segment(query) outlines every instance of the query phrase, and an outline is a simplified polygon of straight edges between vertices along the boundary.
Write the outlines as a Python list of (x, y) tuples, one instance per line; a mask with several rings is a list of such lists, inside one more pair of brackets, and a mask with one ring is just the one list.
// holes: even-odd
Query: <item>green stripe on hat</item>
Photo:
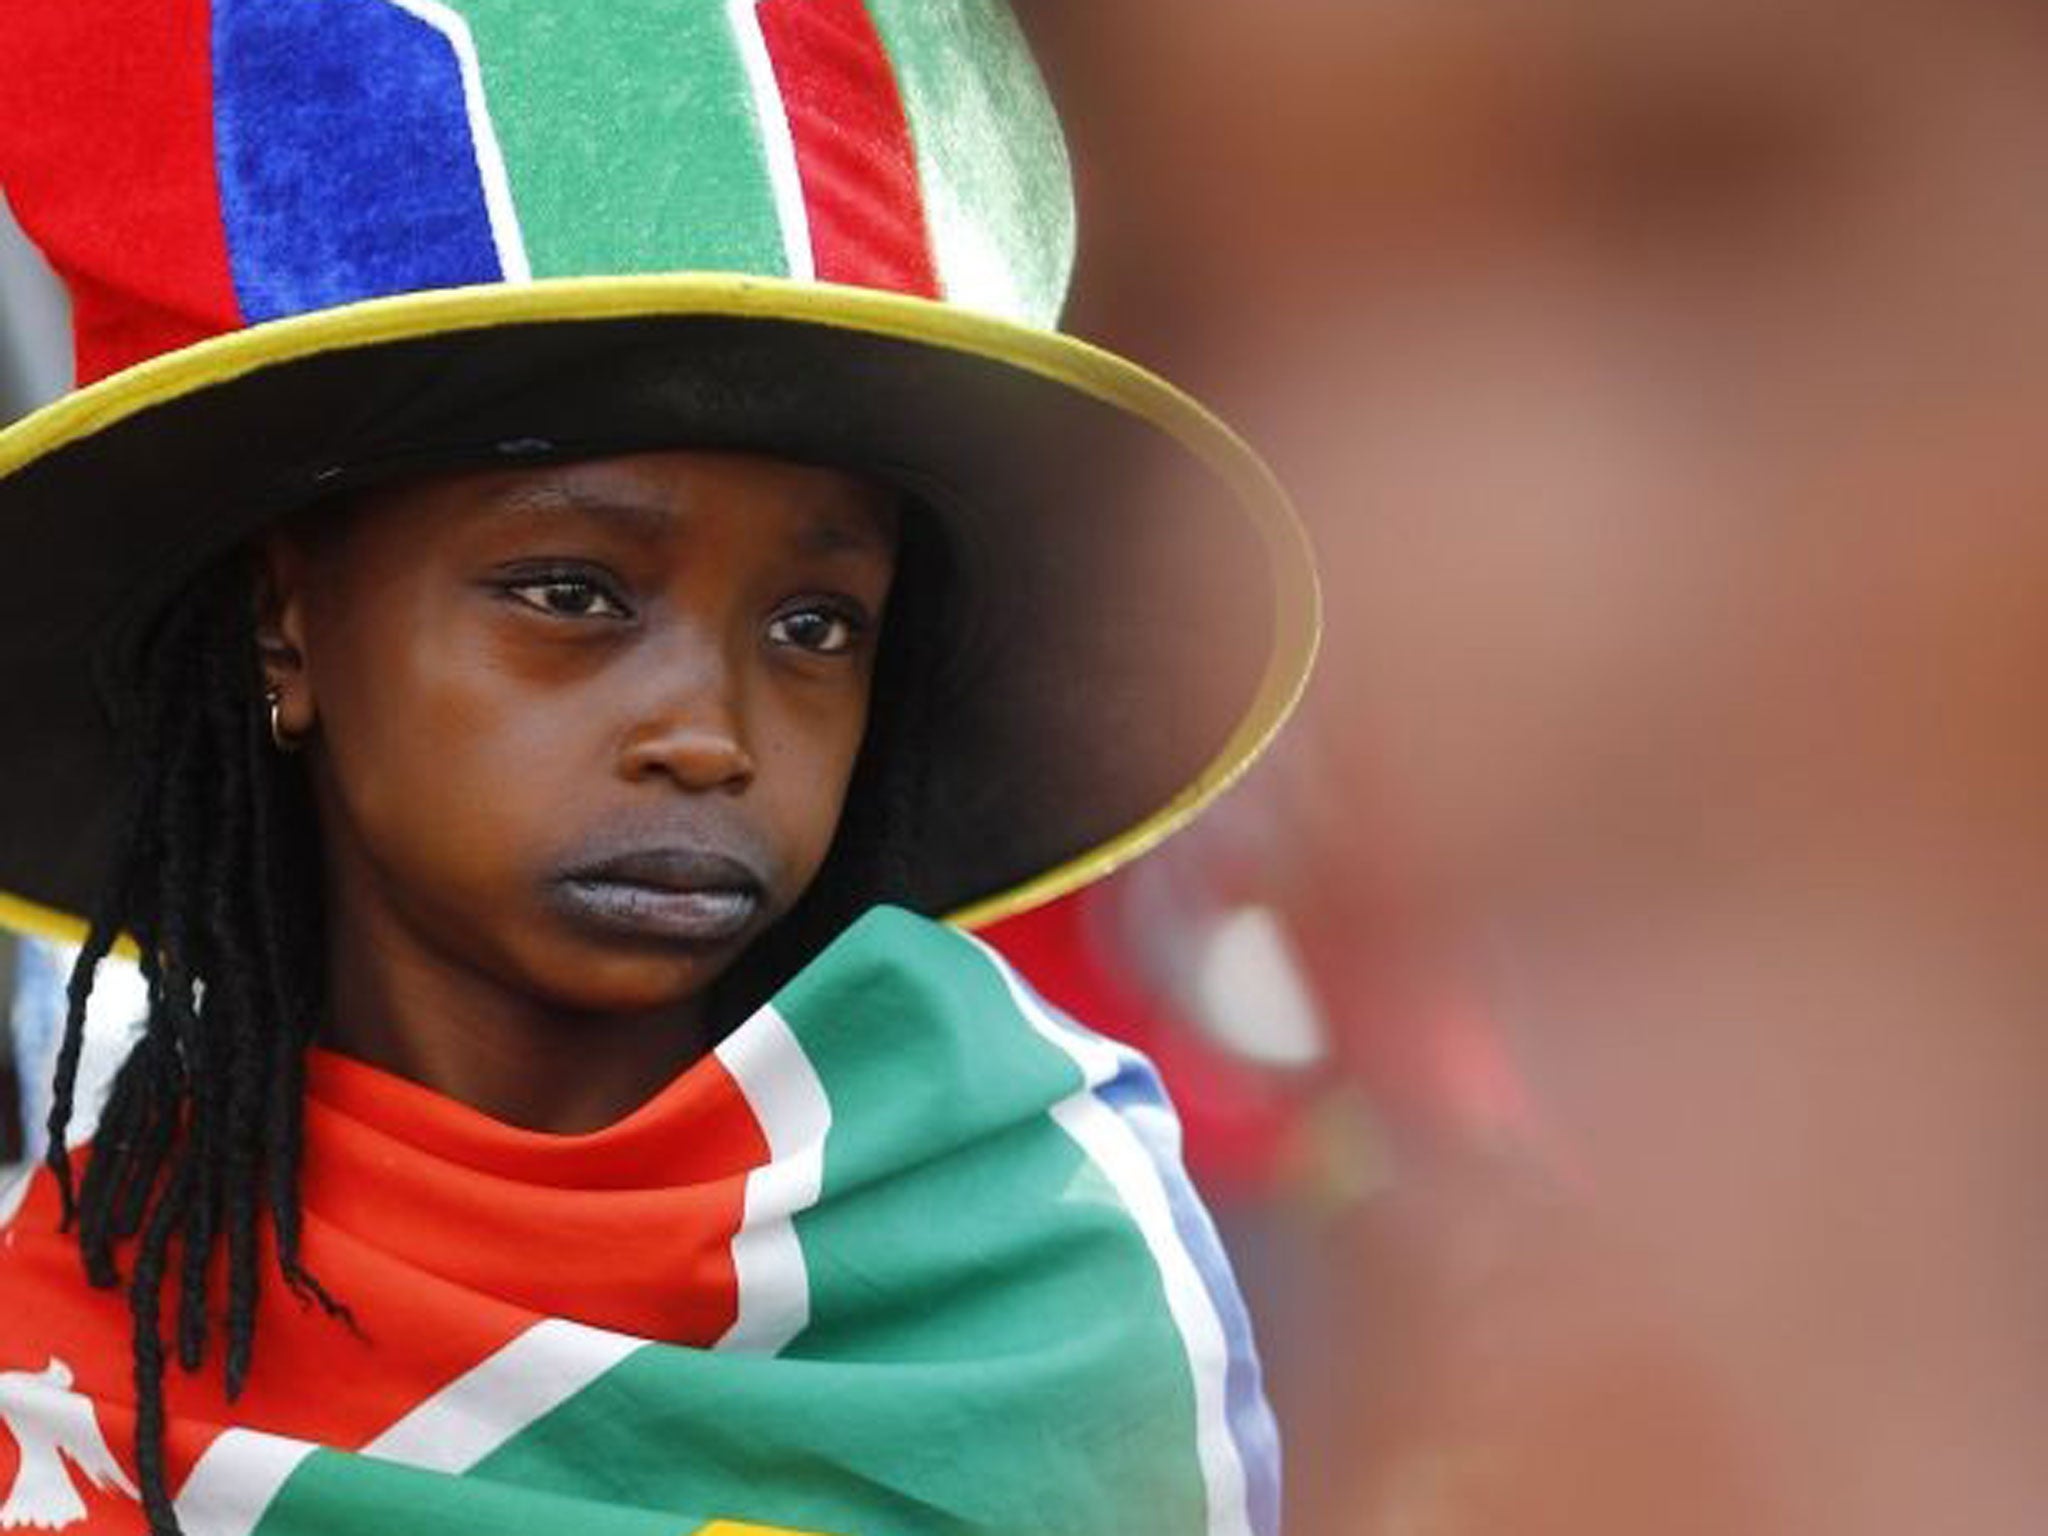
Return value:
[(1057, 325), (1071, 277), (1076, 238), (1071, 169), (1058, 120), (1020, 27), (1007, 7), (980, 0), (868, 0), (869, 9), (896, 68), (914, 142), (944, 297), (961, 305), (1046, 327)]
[[(582, 11), (533, 5), (530, 0), (458, 0), (454, 7), (470, 25), (534, 278), (673, 270), (742, 271), (788, 275), (788, 263), (750, 77), (725, 3), (708, 0), (605, 0), (602, 26)], [(685, 82), (674, 89), (649, 90), (650, 80)]]

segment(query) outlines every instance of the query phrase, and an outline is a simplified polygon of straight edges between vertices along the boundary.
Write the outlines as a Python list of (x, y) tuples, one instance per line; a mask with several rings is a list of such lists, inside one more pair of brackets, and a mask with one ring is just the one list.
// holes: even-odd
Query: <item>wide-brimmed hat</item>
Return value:
[(122, 671), (153, 618), (191, 577), (287, 511), (395, 475), (682, 446), (756, 451), (862, 471), (902, 485), (944, 530), (953, 587), (927, 846), (915, 851), (920, 903), (973, 920), (1017, 910), (1099, 875), (1182, 824), (1255, 758), (1300, 691), (1318, 627), (1313, 570), (1298, 523), (1259, 458), (1202, 407), (1143, 369), (1055, 330), (1075, 250), (1072, 191), (1061, 132), (1014, 18), (998, 0), (622, 0), (571, 6), (532, 0), (30, 0), (9, 10), (0, 80), (0, 190), (70, 290), (81, 388), (0, 433), (0, 551), (10, 577), (0, 636), (0, 919), (47, 928), (91, 904), (107, 853)]

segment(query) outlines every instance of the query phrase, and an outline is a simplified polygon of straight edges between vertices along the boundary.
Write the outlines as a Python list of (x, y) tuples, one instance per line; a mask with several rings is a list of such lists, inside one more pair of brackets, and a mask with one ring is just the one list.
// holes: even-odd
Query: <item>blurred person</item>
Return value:
[[(1446, 1290), (1475, 1228), (1491, 1256), (1458, 1307), (1411, 1307), (1421, 1344), (1373, 1354), (1388, 1318), (1321, 1319), (1353, 1338), (1352, 1434), (1376, 1433), (1318, 1530), (1547, 1530), (2034, 1531), (2048, 1520), (2048, 1360), (2039, 1348), (2048, 1270), (2033, 1185), (2047, 1142), (2048, 1043), (2037, 1023), (2048, 982), (2048, 710), (2048, 288), (2048, 19), (2029, 6), (1562, 1), (1546, 6), (1219, 2), (1196, 12), (1138, 3), (1089, 21), (1091, 49), (1054, 45), (1070, 90), (1120, 81), (1137, 95), (1091, 163), (1144, 187), (1158, 243), (1108, 247), (1082, 320), (1214, 381), (1274, 441), (1330, 555), (1331, 639), (1305, 742), (1339, 792), (1299, 809), (1322, 913), (1377, 920), (1370, 963), (1467, 984), (1506, 1033), (1563, 1160), (1557, 1203), (1415, 1197), (1391, 1235), (1373, 1210), (1345, 1238), (1367, 1279), (1392, 1255)], [(1206, 321), (1131, 338), (1133, 292)], [(1664, 1476), (1621, 1488), (1610, 1469), (1648, 1465)]]

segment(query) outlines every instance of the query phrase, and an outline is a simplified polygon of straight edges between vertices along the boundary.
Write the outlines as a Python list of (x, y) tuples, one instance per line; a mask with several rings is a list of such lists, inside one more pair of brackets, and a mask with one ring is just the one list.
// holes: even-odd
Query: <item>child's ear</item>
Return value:
[(264, 537), (256, 547), (254, 594), (255, 639), (266, 697), (273, 701), (273, 730), (281, 741), (305, 736), (318, 716), (305, 654), (305, 605), (310, 559), (302, 540), (280, 531)]

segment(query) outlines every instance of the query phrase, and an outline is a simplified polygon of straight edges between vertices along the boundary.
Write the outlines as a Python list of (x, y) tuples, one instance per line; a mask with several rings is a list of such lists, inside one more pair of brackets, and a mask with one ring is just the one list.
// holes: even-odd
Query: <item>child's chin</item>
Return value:
[(726, 971), (740, 946), (684, 951), (641, 946), (622, 951), (620, 946), (583, 944), (580, 955), (561, 957), (528, 979), (546, 1002), (569, 1013), (597, 1015), (643, 1015), (692, 1004)]

